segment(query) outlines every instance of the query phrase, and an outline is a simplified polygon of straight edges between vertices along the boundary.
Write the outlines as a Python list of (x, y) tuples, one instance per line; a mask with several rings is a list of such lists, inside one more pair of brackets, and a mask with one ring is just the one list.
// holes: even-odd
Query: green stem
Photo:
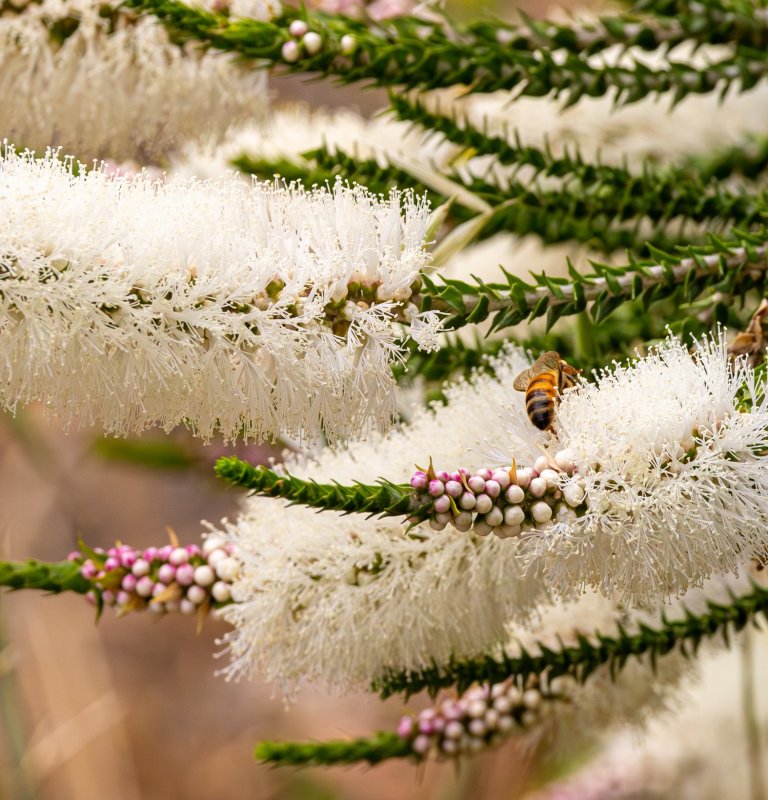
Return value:
[(483, 321), (493, 314), (492, 330), (498, 330), (546, 315), (548, 328), (561, 317), (578, 313), (588, 308), (592, 321), (598, 323), (627, 301), (640, 299), (645, 307), (660, 299), (673, 297), (682, 303), (688, 303), (708, 292), (720, 291), (732, 297), (742, 296), (752, 288), (763, 289), (766, 279), (768, 243), (768, 230), (755, 234), (742, 233), (727, 242), (711, 236), (709, 245), (688, 247), (675, 253), (664, 252), (650, 246), (654, 260), (635, 261), (620, 267), (592, 262), (593, 272), (582, 274), (570, 267), (570, 279), (549, 277), (545, 274), (533, 274), (534, 285), (505, 272), (506, 283), (486, 283), (476, 279), (474, 284), (454, 279), (433, 280), (427, 275), (422, 276), (424, 287), (413, 301), (421, 304), (422, 310), (435, 309), (449, 314), (443, 326), (453, 329)]
[(81, 576), (80, 572), (81, 564), (70, 561), (48, 563), (30, 559), (23, 562), (0, 562), (0, 586), (5, 586), (15, 590), (26, 589), (35, 589), (55, 593), (66, 591), (71, 591), (82, 594), (93, 588), (91, 582)]
[[(672, 92), (676, 102), (691, 93), (705, 93), (737, 84), (742, 92), (752, 87), (765, 76), (768, 67), (759, 48), (739, 50), (699, 70), (686, 63), (669, 61), (664, 69), (651, 69), (639, 62), (631, 66), (596, 66), (580, 53), (566, 52), (562, 58), (549, 47), (531, 50), (514, 49), (486, 36), (411, 17), (381, 22), (374, 28), (339, 15), (302, 12), (310, 28), (322, 36), (323, 47), (314, 55), (300, 49), (298, 61), (288, 63), (282, 57), (282, 47), (290, 38), (288, 27), (295, 15), (287, 15), (272, 22), (229, 18), (225, 15), (192, 8), (174, 0), (125, 0), (129, 7), (156, 15), (169, 28), (174, 41), (198, 40), (213, 48), (259, 62), (278, 64), (288, 71), (333, 76), (343, 83), (363, 81), (377, 85), (429, 89), (444, 88), (462, 84), (482, 93), (516, 89), (520, 94), (532, 96), (565, 96), (571, 105), (584, 96), (602, 96), (613, 90), (616, 102), (629, 104), (649, 95)], [(353, 52), (341, 46), (343, 37), (352, 35), (355, 45)]]
[(735, 598), (727, 605), (708, 601), (706, 612), (695, 614), (686, 608), (681, 619), (669, 619), (664, 614), (656, 627), (641, 623), (634, 632), (619, 626), (617, 635), (596, 634), (589, 636), (579, 633), (576, 637), (576, 644), (552, 648), (540, 642), (529, 649), (522, 647), (517, 655), (488, 655), (466, 660), (456, 660), (444, 666), (436, 666), (420, 671), (394, 672), (374, 684), (373, 688), (384, 698), (397, 693), (411, 695), (424, 690), (434, 693), (443, 688), (455, 685), (460, 693), (476, 682), (499, 683), (513, 676), (522, 681), (532, 676), (547, 674), (549, 678), (567, 674), (582, 682), (599, 667), (607, 664), (612, 674), (621, 670), (629, 658), (647, 656), (651, 662), (677, 648), (686, 655), (695, 652), (702, 640), (720, 634), (727, 643), (730, 630), (738, 631), (768, 612), (768, 591), (754, 584), (751, 592)]
[(255, 758), (262, 762), (288, 766), (346, 764), (366, 762), (372, 765), (391, 758), (403, 758), (415, 755), (410, 742), (391, 732), (380, 732), (372, 737), (346, 741), (308, 742), (282, 742), (262, 741), (255, 747)]
[(412, 490), (409, 485), (394, 484), (381, 478), (376, 485), (356, 484), (349, 487), (335, 483), (321, 484), (311, 480), (303, 480), (287, 474), (281, 474), (263, 466), (254, 466), (236, 457), (222, 457), (216, 462), (215, 471), (218, 476), (234, 485), (248, 489), (259, 495), (285, 498), (293, 504), (300, 504), (320, 509), (385, 516), (403, 516), (413, 511)]

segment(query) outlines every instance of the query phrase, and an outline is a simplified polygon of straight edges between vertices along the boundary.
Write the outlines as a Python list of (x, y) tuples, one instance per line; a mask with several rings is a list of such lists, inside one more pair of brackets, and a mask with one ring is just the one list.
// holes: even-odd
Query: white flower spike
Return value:
[[(234, 59), (173, 44), (161, 23), (150, 16), (139, 17), (115, 3), (113, 9), (96, 0), (23, 0), (19, 5), (5, 4), (0, 8), (0, 131), (18, 145), (42, 151), (49, 146), (60, 146), (84, 161), (106, 157), (118, 161), (158, 162), (187, 141), (220, 142), (231, 126), (264, 117), (268, 106), (266, 73), (241, 67)], [(240, 0), (231, 4), (231, 12), (267, 21), (281, 11), (277, 0)]]
[(8, 150), (0, 162), (0, 403), (9, 410), (38, 399), (67, 423), (99, 424), (109, 433), (124, 434), (157, 424), (169, 429), (183, 421), (205, 439), (219, 431), (228, 439), (273, 437), (280, 433), (312, 440), (324, 433), (331, 439), (355, 437), (374, 425), (385, 427), (394, 413), (392, 362), (399, 357), (402, 329), (393, 318), (405, 310), (412, 287), (428, 258), (422, 242), (429, 215), (427, 205), (408, 194), (393, 193), (387, 200), (341, 185), (312, 191), (270, 184), (246, 184), (234, 176), (213, 182), (181, 181), (168, 184), (140, 175), (132, 179), (83, 169), (74, 177), (69, 164), (50, 153), (42, 160)]

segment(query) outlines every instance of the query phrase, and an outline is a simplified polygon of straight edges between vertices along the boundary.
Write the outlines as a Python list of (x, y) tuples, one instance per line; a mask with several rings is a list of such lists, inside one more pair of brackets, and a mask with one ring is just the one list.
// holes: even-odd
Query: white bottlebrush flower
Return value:
[[(58, 146), (84, 160), (110, 158), (117, 160), (157, 161), (187, 140), (220, 140), (230, 126), (264, 116), (267, 103), (266, 74), (237, 64), (233, 57), (199, 51), (192, 44), (180, 47), (172, 43), (162, 24), (151, 16), (138, 17), (128, 9), (112, 8), (94, 0), (44, 0), (22, 3), (19, 11), (6, 4), (0, 14), (0, 132), (18, 145), (43, 152), (47, 146)], [(278, 0), (251, 0), (232, 10), (265, 21), (280, 12)]]
[[(569, 449), (579, 472), (574, 480), (586, 494), (588, 510), (578, 518), (556, 522), (523, 538), (521, 554), (556, 593), (568, 594), (588, 585), (633, 604), (649, 603), (681, 593), (713, 574), (736, 572), (749, 559), (765, 551), (768, 516), (768, 403), (760, 394), (754, 375), (742, 360), (730, 366), (723, 336), (701, 342), (693, 358), (679, 341), (672, 339), (644, 358), (600, 375), (594, 384), (584, 384), (565, 395), (557, 415), (557, 447)], [(751, 409), (742, 412), (742, 391), (749, 398)]]
[[(496, 537), (479, 538), (451, 530), (438, 534), (426, 524), (417, 525), (406, 538), (404, 524), (398, 519), (370, 519), (288, 505), (277, 499), (249, 498), (238, 521), (224, 526), (245, 566), (233, 593), (238, 602), (222, 613), (236, 628), (229, 640), (232, 675), (258, 670), (269, 680), (288, 686), (315, 679), (338, 688), (363, 687), (390, 669), (418, 669), (452, 657), (478, 654), (505, 638), (505, 623), (522, 608), (528, 610), (542, 596), (535, 581), (522, 579), (514, 548)], [(326, 450), (315, 460), (293, 455), (286, 464), (292, 473), (319, 479), (374, 481), (379, 475), (407, 482), (416, 459), (433, 457), (436, 464), (481, 463), (480, 453), (470, 451), (504, 400), (509, 382), (528, 363), (521, 353), (513, 351), (496, 365), (502, 381), (486, 376), (448, 389), (449, 404), (420, 412), (410, 424), (385, 439), (377, 436), (344, 450)], [(525, 453), (525, 441), (515, 443)]]
[(428, 258), (422, 243), (429, 209), (409, 195), (394, 194), (387, 200), (342, 185), (313, 191), (268, 184), (249, 185), (233, 177), (212, 182), (157, 183), (142, 175), (130, 179), (82, 169), (77, 177), (53, 154), (39, 160), (9, 150), (0, 161), (0, 402), (8, 409), (38, 399), (67, 423), (100, 424), (109, 432), (124, 434), (157, 423), (167, 429), (183, 421), (205, 438), (220, 430), (227, 438), (290, 435), (313, 439), (323, 431), (332, 438), (359, 435), (373, 423), (386, 425), (394, 409), (391, 362), (399, 356), (400, 326), (392, 323)]
[[(294, 457), (286, 464), (292, 473), (320, 480), (373, 482), (378, 476), (405, 483), (417, 458), (424, 465), (430, 455), (437, 470), (509, 465), (514, 457), (519, 468), (567, 451), (577, 474), (558, 473), (568, 485), (537, 500), (555, 507), (545, 521), (524, 524), (520, 539), (457, 532), (450, 526), (440, 533), (423, 523), (413, 530), (418, 539), (405, 538), (403, 526), (392, 520), (371, 520), (286, 506), (270, 498), (250, 498), (241, 519), (227, 528), (247, 566), (235, 593), (240, 603), (225, 613), (237, 629), (232, 638), (233, 673), (258, 668), (271, 680), (321, 679), (340, 686), (358, 685), (391, 670), (418, 669), (449, 658), (473, 655), (494, 646), (503, 623), (523, 619), (549, 594), (570, 598), (592, 586), (610, 599), (650, 605), (700, 584), (710, 575), (733, 571), (761, 549), (768, 516), (768, 479), (763, 460), (768, 447), (768, 405), (757, 397), (753, 374), (740, 364), (731, 372), (722, 340), (702, 342), (694, 360), (680, 343), (670, 340), (654, 354), (598, 378), (597, 382), (566, 393), (559, 408), (556, 436), (536, 430), (525, 415), (523, 394), (511, 391), (512, 380), (527, 364), (514, 349), (496, 362), (496, 378), (484, 376), (451, 389), (448, 404), (420, 414), (394, 436), (324, 453), (315, 461)], [(737, 394), (744, 385), (755, 402), (750, 412), (739, 411)]]

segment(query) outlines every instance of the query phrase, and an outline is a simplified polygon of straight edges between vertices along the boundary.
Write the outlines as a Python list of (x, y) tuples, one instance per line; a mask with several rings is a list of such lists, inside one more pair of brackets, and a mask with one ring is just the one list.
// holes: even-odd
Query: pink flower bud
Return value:
[(116, 569), (121, 565), (119, 561), (115, 556), (111, 556), (106, 559), (104, 567), (106, 571), (110, 571)]
[(295, 40), (289, 40), (282, 45), (281, 52), (283, 60), (289, 63), (294, 63), (298, 61), (300, 57), (300, 46)]
[(136, 593), (141, 597), (147, 598), (151, 596), (154, 588), (154, 581), (147, 575), (145, 575), (138, 580), (135, 589)]
[(423, 755), (427, 753), (431, 745), (431, 741), (429, 737), (425, 735), (419, 735), (414, 740), (412, 746), (414, 752), (420, 755)]
[(96, 568), (92, 561), (88, 558), (82, 565), (80, 569), (80, 573), (82, 577), (88, 580), (92, 580), (96, 576), (97, 572)]
[(486, 482), (483, 478), (478, 475), (476, 475), (469, 478), (467, 482), (468, 487), (473, 493), (478, 494), (482, 493), (485, 489)]
[(176, 572), (176, 582), (183, 586), (190, 586), (194, 581), (195, 567), (191, 564), (187, 563), (179, 566)]
[(143, 558), (148, 562), (150, 562), (158, 558), (158, 548), (153, 546), (146, 549), (143, 554)]
[(451, 500), (447, 495), (443, 495), (437, 498), (436, 498), (433, 504), (433, 508), (435, 513), (444, 513), (448, 512), (451, 508)]
[(501, 491), (501, 486), (496, 480), (490, 480), (485, 482), (485, 492), (490, 498), (495, 499), (500, 495)]
[(450, 496), (455, 498), (460, 497), (464, 490), (463, 485), (458, 481), (452, 479), (445, 484), (445, 492)]
[(415, 472), (411, 478), (410, 483), (411, 487), (417, 491), (421, 491), (425, 489), (428, 484), (428, 480), (426, 474), (422, 472)]
[(290, 35), (294, 37), (299, 38), (305, 35), (308, 31), (308, 27), (305, 21), (300, 19), (295, 19), (290, 23), (289, 27), (289, 31)]
[(189, 559), (189, 554), (186, 549), (182, 547), (177, 547), (171, 552), (168, 559), (170, 564), (175, 567), (187, 562)]
[(129, 573), (122, 578), (121, 585), (122, 589), (126, 592), (131, 592), (135, 591), (137, 584), (138, 580), (136, 576)]
[(429, 482), (428, 493), (434, 497), (438, 497), (444, 494), (446, 488), (445, 484), (441, 481), (437, 480), (433, 480)]
[(397, 726), (397, 732), (400, 737), (404, 739), (408, 739), (412, 736), (414, 728), (414, 722), (412, 718), (408, 716), (403, 716)]
[(510, 484), (510, 479), (508, 471), (499, 469), (493, 472), (492, 479), (499, 484), (502, 490), (506, 489)]
[(161, 583), (166, 585), (171, 583), (175, 579), (176, 569), (169, 562), (160, 566), (157, 573), (158, 579)]

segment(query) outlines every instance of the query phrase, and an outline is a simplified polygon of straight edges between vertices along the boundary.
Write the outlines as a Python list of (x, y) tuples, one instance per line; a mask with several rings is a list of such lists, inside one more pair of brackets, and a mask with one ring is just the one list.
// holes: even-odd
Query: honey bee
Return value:
[(563, 391), (575, 384), (575, 377), (582, 371), (571, 366), (561, 359), (557, 352), (550, 351), (541, 355), (531, 367), (518, 375), (513, 384), (515, 390), (525, 392), (527, 413), (533, 425), (541, 430), (551, 430), (554, 424), (556, 404)]

